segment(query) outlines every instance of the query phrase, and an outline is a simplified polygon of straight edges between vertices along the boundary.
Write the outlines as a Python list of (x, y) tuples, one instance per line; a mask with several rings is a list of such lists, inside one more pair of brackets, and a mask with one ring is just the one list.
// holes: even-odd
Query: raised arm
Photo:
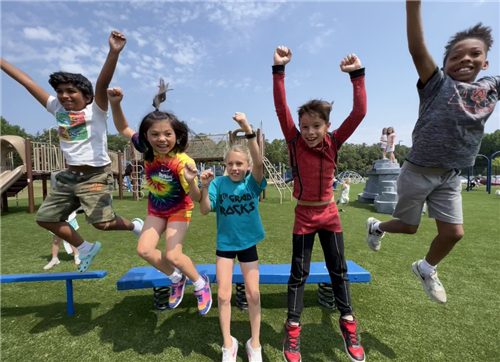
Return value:
[(29, 93), (45, 108), (46, 108), (48, 100), (50, 96), (47, 92), (36, 83), (27, 74), (6, 61), (2, 58), (0, 58), (0, 65), (2, 70), (8, 75), (28, 90)]
[[(252, 169), (252, 175), (256, 182), (260, 185), (263, 177), (263, 163), (262, 158), (256, 136), (248, 139), (248, 146), (252, 159), (253, 164)], [(254, 133), (246, 118), (245, 114), (241, 113), (236, 113), (232, 118), (236, 121), (247, 136), (254, 135)]]
[(285, 65), (291, 60), (292, 54), (291, 50), (285, 47), (278, 47), (274, 53), (274, 64), (272, 68), (273, 74), (273, 93), (276, 112), (286, 141), (290, 142), (297, 136), (298, 132), (297, 128), (294, 123), (291, 113), (286, 102), (286, 95), (284, 82), (285, 74)]
[(124, 35), (117, 31), (112, 31), (109, 40), (110, 49), (106, 60), (97, 80), (95, 90), (95, 102), (100, 109), (106, 112), (108, 109), (108, 105), (107, 90), (114, 74), (120, 53), (126, 44), (126, 39)]
[(367, 105), (365, 83), (365, 70), (361, 65), (359, 58), (354, 54), (352, 54), (343, 59), (340, 65), (341, 70), (344, 72), (349, 73), (353, 87), (353, 109), (349, 115), (337, 130), (333, 131), (336, 141), (341, 145), (347, 141), (347, 140), (354, 132), (366, 115), (367, 109)]
[(187, 163), (184, 165), (183, 174), (184, 178), (187, 183), (189, 190), (188, 196), (190, 197), (192, 201), (201, 202), (201, 192), (196, 181), (196, 179), (198, 172), (194, 163)]
[[(214, 179), (214, 173), (210, 170), (205, 170), (200, 176), (202, 187), (201, 191), (200, 208), (201, 215), (205, 215), (209, 214), (212, 209), (212, 203), (215, 207), (216, 201), (216, 190), (214, 186), (209, 186)], [(211, 187), (212, 195), (209, 194), (209, 188)], [(212, 197), (212, 200), (209, 198)]]
[(429, 52), (425, 43), (421, 13), (421, 1), (411, 0), (406, 0), (407, 26), (407, 34), (409, 51), (411, 55), (420, 79), (423, 84), (426, 84), (427, 82), (435, 72), (437, 66)]
[(114, 123), (117, 130), (120, 134), (130, 140), (136, 132), (132, 130), (129, 126), (127, 121), (125, 117), (121, 106), (121, 102), (123, 98), (123, 93), (121, 88), (107, 89), (107, 97), (110, 103)]

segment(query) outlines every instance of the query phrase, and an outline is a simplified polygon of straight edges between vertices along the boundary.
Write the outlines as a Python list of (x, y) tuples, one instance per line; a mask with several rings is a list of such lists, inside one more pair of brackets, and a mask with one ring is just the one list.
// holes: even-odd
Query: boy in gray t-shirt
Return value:
[(488, 68), (487, 54), (493, 43), (490, 27), (483, 27), (481, 23), (452, 37), (445, 48), (443, 69), (438, 68), (425, 46), (421, 17), (421, 1), (406, 0), (407, 20), (407, 34), (410, 52), (419, 76), (417, 86), (420, 99), (419, 116), (412, 135), (413, 145), (398, 179), (398, 202), (393, 215), (396, 219), (382, 223), (371, 217), (367, 222), (367, 243), (372, 250), (378, 251), (385, 232), (393, 233), (416, 234), (419, 225), (423, 206), (426, 201), (430, 217), (436, 219), (438, 232), (425, 258), (412, 264), (412, 270), (432, 300), (446, 304), (446, 293), (437, 276), (436, 267), (446, 256), (463, 236), (462, 217), (461, 183), (459, 177), (459, 169), (472, 166), (480, 147), (486, 121), (493, 112), (500, 92), (500, 77), (487, 76), (476, 81), (479, 72)]

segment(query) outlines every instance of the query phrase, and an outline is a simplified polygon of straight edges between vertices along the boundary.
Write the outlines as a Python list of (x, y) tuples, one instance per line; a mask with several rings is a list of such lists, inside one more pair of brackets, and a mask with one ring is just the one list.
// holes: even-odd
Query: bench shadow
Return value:
[[(152, 310), (152, 296), (128, 296), (114, 306), (114, 308), (104, 315), (96, 319), (93, 324), (101, 328), (101, 342), (113, 344), (113, 352), (122, 352), (130, 349), (141, 355), (146, 354), (158, 355), (164, 353), (165, 349), (172, 348), (179, 350), (182, 357), (187, 357), (194, 353), (200, 354), (214, 361), (220, 361), (222, 357), (221, 345), (222, 339), (218, 315), (216, 309), (210, 312), (211, 316), (199, 316), (195, 298), (191, 296), (184, 296), (183, 307), (169, 312), (158, 313)], [(241, 321), (233, 320), (231, 324), (231, 333), (239, 342), (239, 355), (244, 354), (246, 341), (251, 337), (249, 321)], [(264, 321), (261, 324), (261, 334), (277, 343), (273, 347), (281, 347), (282, 334), (276, 332), (272, 326)], [(263, 352), (263, 361), (270, 361), (264, 347)], [(130, 319), (123, 316), (130, 316), (134, 320), (132, 324)]]
[(92, 324), (92, 310), (98, 307), (101, 303), (74, 303), (74, 309), (75, 313), (72, 317), (67, 315), (67, 303), (55, 303), (44, 306), (20, 307), (1, 307), (1, 318), (14, 318), (33, 314), (35, 318), (43, 318), (28, 332), (32, 334), (42, 333), (57, 327), (62, 326), (73, 336), (80, 336), (89, 332), (94, 328)]
[[(19, 317), (32, 314), (37, 318), (43, 318), (28, 332), (33, 334), (42, 333), (62, 325), (74, 337), (79, 337), (99, 327), (101, 343), (111, 344), (113, 352), (121, 352), (130, 350), (142, 355), (149, 354), (158, 355), (164, 353), (167, 348), (175, 348), (183, 358), (196, 353), (204, 356), (213, 361), (220, 361), (222, 357), (221, 347), (222, 339), (218, 315), (216, 293), (214, 293), (214, 304), (209, 316), (199, 316), (194, 296), (186, 294), (180, 308), (169, 312), (159, 313), (153, 310), (153, 295), (127, 296), (114, 305), (112, 309), (92, 320), (93, 309), (98, 307), (100, 303), (75, 303), (75, 314), (69, 318), (66, 313), (66, 303), (57, 303), (40, 307), (7, 307), (1, 308), (2, 319)], [(345, 353), (343, 340), (338, 327), (339, 312), (322, 308), (322, 317), (320, 322), (315, 324), (309, 323), (302, 326), (301, 340), (303, 361), (323, 361), (325, 356), (330, 360), (341, 362), (333, 355)], [(263, 361), (269, 362), (276, 352), (281, 353), (282, 347), (284, 326), (280, 325), (276, 328), (276, 317), (271, 325), (263, 319), (261, 323), (261, 339), (263, 346)], [(240, 313), (248, 315), (247, 311), (240, 311), (233, 309), (231, 328), (232, 335), (239, 340), (240, 356), (244, 355), (245, 345), (251, 334), (248, 318), (242, 317)], [(367, 355), (374, 349), (389, 359), (397, 358), (394, 351), (371, 334), (361, 330), (361, 339)], [(282, 293), (262, 294), (262, 309), (280, 309), (283, 315), (282, 322), (286, 319), (286, 296), (286, 290)], [(316, 290), (306, 290), (304, 294), (304, 303), (306, 308), (318, 306), (318, 295)], [(235, 306), (235, 298), (233, 294), (232, 305)]]
[(373, 204), (368, 204), (362, 203), (356, 200), (351, 202), (350, 203), (349, 201), (348, 206), (353, 207), (359, 209), (363, 209), (367, 210), (371, 212), (376, 212), (376, 210)]

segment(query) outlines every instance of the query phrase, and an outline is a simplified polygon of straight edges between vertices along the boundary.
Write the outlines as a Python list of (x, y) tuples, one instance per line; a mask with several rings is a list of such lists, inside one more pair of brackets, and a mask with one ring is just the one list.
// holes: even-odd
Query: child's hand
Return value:
[(203, 172), (202, 172), (200, 176), (202, 186), (209, 186), (210, 184), (214, 179), (214, 175), (212, 171), (211, 170), (207, 170)]
[(121, 52), (124, 47), (126, 43), (126, 39), (124, 35), (117, 31), (112, 31), (109, 38), (110, 51), (113, 51), (118, 53)]
[(184, 177), (187, 182), (193, 181), (197, 176), (198, 174), (198, 170), (197, 170), (195, 165), (191, 163), (186, 163), (185, 167), (184, 168)]
[(247, 134), (252, 133), (252, 130), (248, 122), (244, 113), (238, 113), (238, 112), (233, 116), (233, 120), (235, 120), (243, 131)]
[(349, 73), (358, 69), (361, 69), (362, 67), (361, 63), (358, 57), (354, 54), (350, 54), (341, 61), (340, 66), (340, 67), (343, 73), (344, 72)]
[(291, 50), (286, 47), (282, 46), (279, 46), (274, 53), (274, 65), (285, 65), (290, 62), (292, 55), (292, 54)]
[(122, 101), (123, 97), (123, 92), (121, 88), (117, 87), (113, 88), (109, 88), (107, 89), (107, 93), (108, 99), (111, 104), (118, 104)]

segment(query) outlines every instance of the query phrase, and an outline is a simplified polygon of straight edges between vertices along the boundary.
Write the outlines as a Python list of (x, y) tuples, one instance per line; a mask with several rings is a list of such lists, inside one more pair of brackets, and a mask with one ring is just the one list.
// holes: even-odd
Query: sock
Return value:
[(433, 266), (428, 263), (425, 258), (424, 258), (421, 263), (420, 262), (419, 268), (422, 274), (429, 275), (435, 270), (436, 266)]
[(379, 233), (383, 233), (383, 231), (379, 228), (381, 227), (379, 227), (381, 223), (380, 222), (376, 222), (373, 226), (373, 230), (379, 232)]
[(288, 321), (288, 324), (291, 326), (298, 326), (301, 324), (298, 322), (292, 321)]
[(143, 225), (141, 225), (141, 224), (137, 222), (133, 222), (134, 227), (135, 228), (131, 231), (137, 234), (140, 234), (142, 231)]
[(172, 284), (178, 283), (182, 278), (182, 273), (176, 268), (175, 268), (173, 274), (168, 276)]
[(51, 261), (59, 261), (58, 257), (54, 258), (52, 258)]
[(198, 291), (204, 288), (206, 284), (205, 279), (200, 276), (198, 280), (195, 282), (193, 282), (193, 284), (195, 291)]
[(342, 316), (342, 319), (348, 321), (354, 321), (354, 317), (351, 315), (345, 315), (347, 316)]
[(79, 257), (81, 257), (87, 255), (93, 248), (94, 244), (86, 241), (84, 241), (81, 245), (77, 247), (77, 249), (79, 252)]

